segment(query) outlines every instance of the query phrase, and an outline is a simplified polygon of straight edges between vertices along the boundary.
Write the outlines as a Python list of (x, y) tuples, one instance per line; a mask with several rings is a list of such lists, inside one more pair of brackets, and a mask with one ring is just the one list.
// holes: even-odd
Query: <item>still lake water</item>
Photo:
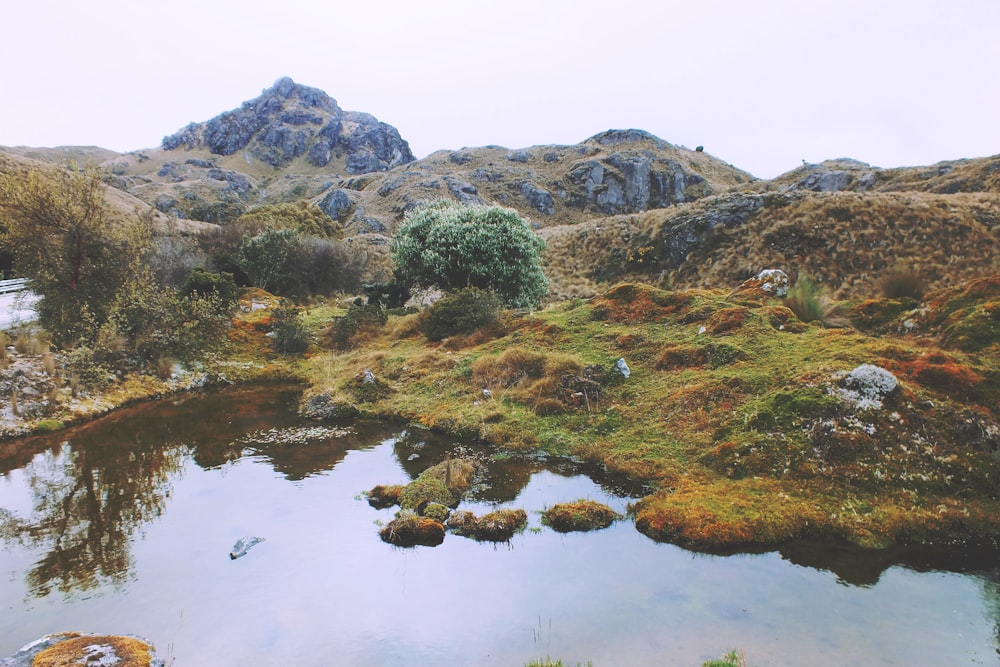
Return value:
[[(752, 665), (1000, 665), (1000, 595), (997, 553), (949, 551), (864, 552), (832, 545), (793, 544), (779, 552), (713, 556), (652, 542), (624, 520), (601, 532), (562, 535), (541, 526), (538, 512), (557, 502), (590, 497), (624, 512), (630, 497), (642, 493), (565, 461), (496, 461), (463, 509), (524, 508), (531, 527), (507, 544), (493, 545), (451, 535), (439, 547), (396, 548), (381, 542), (376, 531), (394, 512), (372, 509), (360, 494), (376, 484), (406, 482), (463, 444), (397, 425), (358, 423), (335, 428), (302, 422), (295, 416), (296, 389), (269, 387), (210, 393), (140, 406), (49, 436), (0, 444), (0, 658), (46, 633), (71, 630), (144, 636), (174, 665), (492, 665), (514, 667), (548, 655), (569, 665), (696, 666), (738, 646)], [(247, 534), (266, 538), (241, 559), (228, 558), (235, 540)]]

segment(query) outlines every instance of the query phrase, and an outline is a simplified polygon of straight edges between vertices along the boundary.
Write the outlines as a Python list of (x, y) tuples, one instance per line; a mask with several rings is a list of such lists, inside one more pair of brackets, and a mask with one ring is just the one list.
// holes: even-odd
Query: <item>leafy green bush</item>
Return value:
[(302, 354), (308, 349), (309, 337), (301, 318), (298, 308), (283, 303), (273, 310), (273, 346), (276, 351), (283, 354)]
[(243, 239), (238, 251), (238, 265), (245, 273), (253, 286), (266, 290), (273, 283), (281, 278), (287, 265), (287, 261), (297, 244), (299, 237), (295, 229), (267, 229), (257, 235)]
[(93, 344), (96, 359), (119, 371), (155, 369), (158, 360), (166, 356), (183, 362), (194, 360), (221, 342), (230, 321), (229, 312), (215, 294), (203, 295), (193, 292), (185, 296), (157, 285), (147, 271), (139, 275), (121, 289), (112, 305), (107, 321), (99, 329)]
[(201, 268), (195, 268), (190, 273), (181, 290), (181, 295), (185, 297), (195, 295), (203, 297), (216, 297), (221, 307), (228, 312), (236, 305), (241, 291), (236, 284), (232, 273), (225, 272), (219, 273), (211, 272)]
[(445, 296), (433, 304), (426, 312), (420, 323), (421, 332), (430, 340), (436, 341), (458, 334), (470, 333), (478, 329), (492, 325), (497, 321), (501, 304), (499, 299), (493, 294), (474, 287), (470, 287)]
[(410, 212), (393, 240), (393, 256), (401, 277), (409, 285), (439, 288), (448, 291), (472, 286), (496, 293), (503, 303), (513, 307), (524, 308), (537, 305), (548, 289), (547, 281), (541, 269), (540, 255), (545, 243), (516, 211), (498, 206), (464, 206), (448, 200), (440, 200), (430, 205)]

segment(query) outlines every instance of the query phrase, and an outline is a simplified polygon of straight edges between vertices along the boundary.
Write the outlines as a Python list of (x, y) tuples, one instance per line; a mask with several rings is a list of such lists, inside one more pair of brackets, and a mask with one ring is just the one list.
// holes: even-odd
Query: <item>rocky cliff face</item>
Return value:
[(166, 150), (207, 148), (212, 155), (228, 156), (240, 151), (275, 168), (285, 167), (302, 155), (311, 166), (327, 167), (335, 156), (345, 156), (347, 172), (353, 174), (384, 170), (413, 161), (414, 157), (408, 145), (392, 126), (380, 122), (369, 114), (342, 110), (332, 98), (322, 91), (294, 83), (290, 78), (282, 78), (258, 98), (246, 102), (238, 109), (226, 112), (204, 123), (192, 123), (178, 132), (163, 139), (162, 148)]

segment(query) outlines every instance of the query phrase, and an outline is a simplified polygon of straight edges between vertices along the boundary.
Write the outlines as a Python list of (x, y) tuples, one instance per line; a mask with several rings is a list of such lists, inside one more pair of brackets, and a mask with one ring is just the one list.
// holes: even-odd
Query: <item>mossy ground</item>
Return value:
[[(835, 537), (871, 547), (900, 542), (995, 541), (1000, 535), (1000, 407), (1000, 356), (996, 340), (990, 340), (993, 292), (988, 281), (972, 292), (976, 295), (937, 318), (925, 304), (950, 304), (969, 295), (929, 295), (922, 310), (905, 311), (896, 303), (863, 306), (879, 336), (849, 328), (827, 329), (818, 324), (801, 324), (780, 301), (729, 299), (726, 292), (705, 290), (665, 291), (642, 285), (622, 285), (595, 299), (567, 301), (530, 314), (510, 315), (490, 331), (431, 343), (419, 333), (417, 313), (393, 318), (352, 351), (315, 353), (297, 367), (311, 379), (310, 393), (328, 392), (367, 415), (401, 417), (427, 427), (476, 438), (499, 453), (534, 452), (573, 456), (651, 484), (658, 490), (635, 505), (636, 525), (650, 537), (711, 549), (775, 543), (801, 536)], [(879, 408), (858, 407), (840, 393), (839, 378), (862, 363), (890, 369), (901, 388)], [(392, 390), (359, 403), (349, 390), (351, 379), (367, 368)], [(965, 312), (978, 333), (952, 342), (950, 335), (963, 321)], [(627, 380), (612, 368), (623, 357), (632, 369)], [(919, 314), (919, 328), (903, 325)]]

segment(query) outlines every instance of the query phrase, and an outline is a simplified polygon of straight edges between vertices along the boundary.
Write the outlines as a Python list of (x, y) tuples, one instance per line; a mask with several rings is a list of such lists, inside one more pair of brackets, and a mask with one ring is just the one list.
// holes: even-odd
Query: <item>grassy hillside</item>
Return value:
[(781, 268), (794, 279), (804, 274), (826, 285), (836, 298), (858, 298), (879, 295), (879, 283), (888, 275), (903, 272), (916, 273), (929, 289), (946, 287), (959, 281), (1000, 271), (1000, 198), (990, 193), (931, 194), (919, 192), (900, 193), (812, 192), (764, 193), (741, 192), (707, 198), (684, 206), (598, 220), (575, 226), (546, 229), (541, 232), (548, 242), (546, 270), (555, 299), (594, 295), (616, 280), (631, 280), (678, 287), (730, 287), (766, 268)]
[[(14, 149), (0, 148), (0, 171), (5, 173), (24, 174), (33, 169), (45, 173), (53, 170), (69, 168), (73, 163), (81, 167), (88, 163), (86, 158), (90, 157), (97, 158), (110, 150), (70, 147), (66, 149)], [(139, 213), (144, 214), (150, 211), (152, 207), (145, 202), (117, 188), (109, 186), (106, 191), (106, 197), (112, 217), (109, 222)], [(154, 223), (164, 229), (178, 229), (183, 232), (196, 233), (206, 229), (206, 224), (197, 221), (177, 220), (153, 209), (152, 214)]]

